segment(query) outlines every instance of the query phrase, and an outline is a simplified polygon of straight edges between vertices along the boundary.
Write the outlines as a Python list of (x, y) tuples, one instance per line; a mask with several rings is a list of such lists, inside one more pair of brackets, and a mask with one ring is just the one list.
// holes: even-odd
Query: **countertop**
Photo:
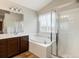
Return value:
[(21, 33), (19, 34), (0, 34), (0, 39), (3, 39), (16, 37), (27, 36), (29, 34)]

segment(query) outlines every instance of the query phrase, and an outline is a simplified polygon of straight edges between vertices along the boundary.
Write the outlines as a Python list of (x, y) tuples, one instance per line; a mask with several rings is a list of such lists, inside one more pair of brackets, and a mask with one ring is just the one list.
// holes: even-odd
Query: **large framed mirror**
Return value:
[(17, 13), (12, 12), (4, 10), (1, 9), (0, 12), (0, 34), (17, 34), (21, 32), (23, 32), (23, 23), (22, 25), (23, 19), (23, 14)]

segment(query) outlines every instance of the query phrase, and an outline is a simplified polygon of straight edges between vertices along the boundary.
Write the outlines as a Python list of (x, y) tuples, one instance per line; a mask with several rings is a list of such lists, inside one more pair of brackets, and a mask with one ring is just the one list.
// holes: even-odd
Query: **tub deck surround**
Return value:
[(39, 45), (43, 47), (47, 47), (53, 44), (56, 40), (53, 40), (52, 42), (45, 44), (46, 43), (41, 43), (37, 41), (31, 39), (28, 41), (33, 42), (34, 42)]
[[(43, 34), (44, 33), (40, 33), (40, 35), (35, 33), (31, 33), (29, 36), (30, 39), (39, 43), (50, 44), (51, 42), (50, 34), (49, 33), (45, 35), (45, 33)], [(52, 39), (53, 37), (52, 42), (57, 41), (55, 40), (56, 38), (56, 34), (54, 33), (53, 32)], [(44, 35), (44, 36), (43, 37), (43, 35)], [(48, 36), (50, 37), (47, 37)]]
[(30, 38), (29, 43), (29, 51), (41, 58), (48, 58), (49, 57), (50, 59), (51, 55), (51, 48), (52, 44), (56, 42), (55, 37), (54, 35), (53, 38), (52, 43), (49, 38), (42, 37), (38, 35), (30, 35), (29, 40)]
[(51, 55), (51, 44), (46, 44), (40, 43), (33, 41), (30, 40), (29, 43), (29, 51), (34, 54), (41, 58), (50, 58), (51, 57), (50, 53)]

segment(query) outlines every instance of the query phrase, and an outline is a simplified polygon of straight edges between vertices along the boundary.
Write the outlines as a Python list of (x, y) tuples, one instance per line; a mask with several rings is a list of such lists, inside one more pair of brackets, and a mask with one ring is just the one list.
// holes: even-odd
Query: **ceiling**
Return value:
[(37, 11), (41, 9), (45, 6), (51, 2), (53, 1), (51, 0), (9, 0), (11, 1), (21, 5), (34, 10)]

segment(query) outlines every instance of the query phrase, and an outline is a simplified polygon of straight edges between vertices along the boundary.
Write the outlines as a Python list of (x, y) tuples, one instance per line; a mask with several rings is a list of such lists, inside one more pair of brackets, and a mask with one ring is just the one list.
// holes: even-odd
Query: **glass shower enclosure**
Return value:
[(55, 20), (57, 20), (56, 23), (58, 25), (57, 29), (56, 38), (56, 42), (52, 44), (52, 48), (51, 46), (52, 50), (52, 54), (57, 56), (60, 57), (73, 58), (73, 57), (77, 58), (78, 57), (79, 59), (79, 6), (78, 8), (79, 4), (72, 4), (72, 5), (62, 8), (61, 9), (56, 11), (56, 14), (58, 15), (55, 15), (59, 17)]
[(68, 6), (58, 9), (53, 11), (53, 9), (51, 12), (44, 14), (41, 16), (39, 17), (42, 18), (38, 21), (40, 22), (39, 27), (39, 33), (43, 33), (43, 36), (45, 36), (49, 38), (51, 39), (49, 40), (48, 38), (47, 42), (50, 41), (48, 42), (52, 42), (51, 49), (51, 53), (49, 54), (59, 57), (64, 57), (68, 58), (72, 57), (70, 58), (74, 57), (78, 57), (79, 59), (79, 4), (77, 3), (73, 4), (72, 4)]

